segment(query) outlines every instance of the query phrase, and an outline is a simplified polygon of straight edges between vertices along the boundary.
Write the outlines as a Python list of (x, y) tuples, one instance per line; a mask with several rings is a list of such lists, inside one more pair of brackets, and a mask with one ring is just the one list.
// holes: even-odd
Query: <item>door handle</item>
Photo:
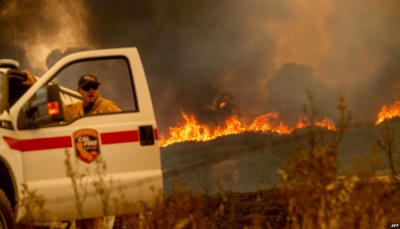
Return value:
[(154, 131), (152, 126), (150, 125), (148, 126), (139, 126), (139, 132), (140, 144), (143, 145), (154, 145)]

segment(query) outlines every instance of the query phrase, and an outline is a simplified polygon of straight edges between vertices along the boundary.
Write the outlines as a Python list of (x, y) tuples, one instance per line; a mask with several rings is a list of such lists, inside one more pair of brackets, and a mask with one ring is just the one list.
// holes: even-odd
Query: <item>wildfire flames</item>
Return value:
[(396, 101), (394, 104), (389, 107), (388, 108), (385, 104), (382, 108), (379, 114), (378, 115), (378, 119), (375, 124), (378, 124), (384, 121), (385, 120), (389, 120), (394, 117), (400, 116), (400, 101)]
[[(193, 141), (207, 141), (222, 136), (234, 134), (238, 134), (244, 132), (261, 132), (265, 133), (270, 132), (275, 132), (281, 134), (290, 134), (293, 130), (302, 128), (309, 125), (303, 118), (299, 117), (297, 124), (290, 127), (283, 122), (278, 120), (279, 116), (279, 112), (273, 111), (255, 118), (253, 122), (249, 125), (241, 124), (237, 115), (233, 115), (225, 121), (225, 125), (214, 128), (204, 125), (199, 124), (193, 115), (188, 115), (182, 111), (182, 116), (185, 122), (174, 127), (170, 127), (169, 136), (167, 139), (162, 135), (159, 144), (162, 148), (176, 142)], [(374, 123), (377, 125), (385, 120), (389, 120), (400, 115), (400, 100), (394, 103), (393, 105), (389, 106), (384, 105), (378, 115), (378, 120)], [(323, 120), (315, 121), (314, 125), (327, 128), (329, 130), (337, 130), (334, 124), (327, 116)], [(218, 106), (222, 108), (226, 105), (225, 101)], [(271, 122), (272, 119), (275, 122)]]
[[(174, 127), (170, 127), (169, 136), (167, 139), (162, 136), (159, 142), (160, 146), (164, 147), (176, 142), (193, 141), (206, 141), (214, 139), (221, 136), (236, 134), (248, 131), (249, 132), (275, 132), (281, 134), (290, 134), (293, 130), (307, 126), (307, 122), (300, 118), (295, 126), (290, 127), (281, 121), (276, 124), (270, 122), (271, 118), (278, 122), (279, 113), (274, 111), (257, 117), (251, 124), (247, 126), (241, 123), (237, 115), (233, 115), (225, 121), (225, 126), (219, 126), (215, 128), (212, 128), (208, 126), (199, 124), (193, 115), (189, 115), (182, 111), (181, 113), (185, 122)], [(330, 130), (335, 130), (335, 124), (327, 117), (322, 120), (313, 123), (318, 126), (324, 127)], [(221, 104), (223, 107), (225, 104)]]

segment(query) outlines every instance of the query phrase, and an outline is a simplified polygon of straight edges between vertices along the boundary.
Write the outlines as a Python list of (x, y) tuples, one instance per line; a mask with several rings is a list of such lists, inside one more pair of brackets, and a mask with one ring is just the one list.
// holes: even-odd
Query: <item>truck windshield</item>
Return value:
[(18, 100), (30, 87), (29, 85), (25, 85), (24, 86), (23, 81), (27, 80), (25, 79), (19, 75), (20, 74), (12, 71), (9, 71), (8, 78), (9, 85), (8, 86), (7, 84), (9, 93), (8, 95), (8, 99), (9, 107), (12, 107)]

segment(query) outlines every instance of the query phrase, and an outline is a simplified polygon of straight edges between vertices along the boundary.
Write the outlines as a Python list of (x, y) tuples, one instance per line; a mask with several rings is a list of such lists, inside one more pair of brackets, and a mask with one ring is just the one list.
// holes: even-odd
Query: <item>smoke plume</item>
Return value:
[(86, 21), (87, 13), (82, 0), (72, 1), (62, 1), (42, 0), (38, 1), (20, 0), (12, 0), (0, 2), (0, 22), (2, 31), (2, 35), (0, 47), (0, 58), (6, 57), (17, 59), (24, 68), (29, 69), (37, 75), (41, 75), (47, 70), (46, 65), (47, 56), (55, 49), (65, 50), (69, 47), (80, 47), (93, 46), (86, 43), (88, 41), (86, 37), (88, 32)]
[(192, 114), (202, 123), (219, 126), (227, 115), (236, 114), (245, 122), (249, 122), (257, 116), (273, 110), (279, 111), (279, 117), (292, 123), (302, 112), (302, 105), (307, 103), (305, 89), (310, 89), (315, 97), (316, 107), (323, 116), (335, 117), (335, 107), (340, 96), (345, 98), (354, 116), (354, 121), (375, 121), (377, 113), (383, 105), (399, 99), (400, 33), (398, 29), (400, 2), (396, 0), (381, 2), (370, 0), (311, 0), (307, 1), (291, 0), (245, 1), (200, 1), (190, 2), (182, 0), (150, 1), (120, 1), (116, 4), (105, 1), (42, 1), (15, 0), (0, 3), (0, 21), (4, 34), (0, 39), (0, 57), (14, 55), (14, 31), (17, 27), (17, 48), (18, 58), (24, 67), (33, 71), (43, 71), (60, 56), (69, 48), (84, 47), (92, 48), (137, 47), (141, 55), (152, 95), (160, 131), (167, 133), (168, 127), (182, 121), (180, 110)]

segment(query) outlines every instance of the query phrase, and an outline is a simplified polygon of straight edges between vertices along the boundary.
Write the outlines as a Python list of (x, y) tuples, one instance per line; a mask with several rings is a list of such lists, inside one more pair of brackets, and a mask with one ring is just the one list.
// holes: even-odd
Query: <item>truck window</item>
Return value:
[[(100, 84), (97, 90), (100, 98), (108, 100), (113, 102), (118, 110), (108, 111), (108, 109), (105, 111), (88, 113), (92, 115), (96, 115), (111, 114), (117, 112), (136, 112), (138, 109), (132, 74), (128, 60), (123, 57), (117, 57), (113, 58), (89, 59), (71, 63), (60, 70), (51, 80), (50, 84), (57, 84), (60, 88), (60, 97), (64, 105), (74, 104), (80, 101), (84, 101), (80, 93), (78, 93), (78, 82), (81, 77), (89, 75), (95, 76)], [(75, 108), (70, 110), (74, 110), (73, 115), (65, 115), (66, 119), (65, 122), (59, 122), (40, 126), (43, 127), (47, 127), (67, 124), (80, 117)], [(19, 120), (19, 122), (24, 123), (24, 116), (22, 115)], [(30, 101), (34, 101), (36, 96), (34, 96)], [(77, 107), (81, 108), (82, 102)]]
[(119, 58), (86, 60), (70, 64), (64, 68), (53, 78), (52, 82), (58, 84), (61, 88), (62, 91), (71, 92), (76, 95), (71, 97), (71, 93), (65, 93), (63, 96), (69, 97), (63, 102), (70, 103), (75, 101), (80, 97), (77, 91), (79, 78), (83, 75), (88, 74), (96, 76), (96, 77), (100, 83), (99, 89), (99, 93), (101, 97), (115, 102), (123, 111), (138, 111), (135, 95), (132, 75), (129, 66), (128, 60), (120, 56)]
[(28, 85), (24, 85), (23, 82), (24, 81), (27, 79), (16, 74), (15, 72), (19, 72), (15, 70), (11, 71), (10, 69), (9, 76), (9, 86), (9, 99), (8, 104), (9, 102), (9, 107), (11, 107), (18, 101), (21, 96), (25, 94), (25, 92), (31, 87)]

